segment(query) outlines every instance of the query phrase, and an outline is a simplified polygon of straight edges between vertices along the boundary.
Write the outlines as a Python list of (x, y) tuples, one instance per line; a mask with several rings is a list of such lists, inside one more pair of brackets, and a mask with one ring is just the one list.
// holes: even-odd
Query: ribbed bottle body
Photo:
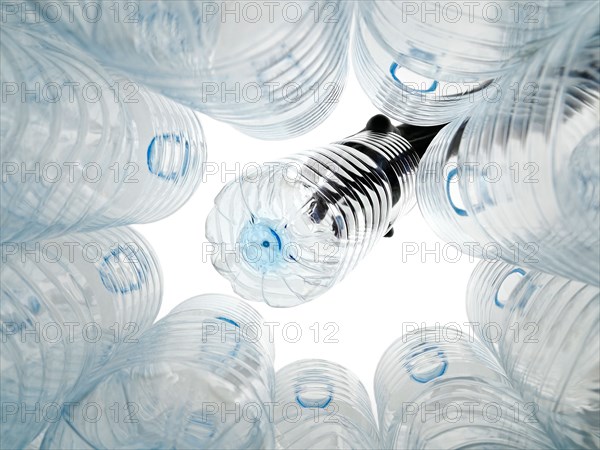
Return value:
[(469, 283), (467, 298), (467, 309), (470, 321), (479, 323), (476, 331), (495, 351), (513, 384), (519, 389), (525, 400), (535, 402), (539, 408), (538, 416), (560, 448), (594, 448), (600, 446), (600, 403), (597, 393), (597, 386), (600, 381), (599, 342), (600, 291), (597, 287), (497, 261), (480, 263), (476, 268)]
[(2, 435), (2, 448), (20, 448), (26, 445), (45, 427), (54, 421), (66, 401), (72, 400), (89, 387), (89, 377), (112, 358), (117, 348), (130, 346), (144, 329), (149, 328), (159, 312), (162, 294), (162, 282), (160, 269), (152, 249), (140, 235), (126, 227), (94, 232), (66, 235), (56, 239), (22, 244), (3, 244), (2, 285), (1, 295), (2, 349), (1, 353), (3, 418), (7, 430)]
[(383, 113), (403, 122), (418, 125), (431, 125), (444, 124), (469, 111), (484, 98), (484, 90), (491, 80), (486, 79), (466, 80), (462, 82), (442, 80), (425, 76), (399, 65), (396, 61), (396, 54), (382, 45), (376, 36), (375, 27), (364, 15), (357, 14), (355, 25), (353, 62), (356, 74), (362, 88), (377, 108)]
[[(274, 448), (274, 433), (268, 410), (268, 403), (272, 401), (274, 380), (272, 343), (256, 331), (262, 326), (262, 318), (250, 306), (235, 298), (217, 295), (207, 295), (193, 298), (178, 306), (141, 336), (137, 348), (124, 349), (98, 374), (96, 386), (70, 411), (65, 411), (60, 422), (56, 423), (46, 435), (41, 448)], [(119, 417), (106, 413), (96, 421), (85, 420), (85, 406), (94, 403), (103, 411), (119, 407)]]
[(176, 83), (181, 79), (182, 74), (187, 75), (198, 73), (208, 65), (217, 40), (221, 16), (216, 2), (177, 0), (134, 1), (127, 3), (98, 3), (92, 4), (63, 1), (29, 0), (28, 10), (34, 12), (65, 39), (91, 54), (103, 64), (155, 88)]
[[(261, 139), (283, 139), (305, 133), (320, 124), (334, 108), (345, 85), (349, 34), (354, 2), (320, 0), (313, 2), (256, 2), (226, 1), (220, 2), (172, 1), (133, 2), (129, 5), (104, 6), (102, 18), (94, 22), (86, 19), (85, 6), (76, 4), (73, 21), (58, 21), (50, 23), (64, 36), (86, 50), (92, 52), (107, 66), (115, 67), (131, 78), (147, 85), (167, 96), (218, 119), (229, 123), (246, 133)], [(118, 9), (124, 17), (126, 8), (128, 20), (115, 23), (113, 17)], [(66, 1), (58, 3), (64, 14), (74, 7)], [(40, 7), (58, 2), (35, 2)]]
[(375, 374), (375, 393), (378, 411), (381, 440), (383, 448), (405, 449), (466, 448), (552, 448), (552, 443), (546, 438), (535, 417), (535, 405), (525, 403), (513, 388), (492, 354), (481, 342), (450, 328), (424, 328), (405, 335), (394, 343), (383, 355)]
[(400, 134), (363, 131), (340, 142), (292, 156), (276, 163), (265, 165), (227, 185), (215, 200), (215, 206), (207, 219), (207, 238), (216, 247), (211, 261), (216, 269), (231, 282), (235, 291), (244, 298), (264, 301), (273, 306), (293, 306), (317, 297), (343, 278), (387, 231), (397, 216), (408, 211), (414, 204), (414, 185), (419, 156)]
[(468, 2), (455, 2), (449, 3), (430, 1), (415, 3), (403, 1), (359, 1), (355, 39), (354, 64), (359, 81), (374, 103), (382, 112), (402, 122), (423, 125), (444, 124), (470, 110), (477, 103), (495, 96), (495, 90), (485, 90), (497, 77), (503, 75), (528, 58), (553, 36), (557, 35), (593, 6), (586, 2), (487, 2), (475, 4)]
[(600, 269), (599, 209), (600, 175), (598, 162), (600, 86), (598, 52), (597, 15), (588, 15), (581, 24), (537, 54), (527, 66), (499, 85), (503, 93), (495, 104), (484, 102), (473, 111), (470, 117), (459, 118), (438, 133), (420, 164), (417, 197), (425, 218), (443, 239), (456, 242), (466, 251), (485, 258), (498, 258), (535, 269), (598, 285)]
[(2, 84), (11, 87), (3, 100), (1, 128), (3, 174), (1, 215), (2, 241), (22, 241), (55, 236), (68, 232), (86, 231), (103, 227), (153, 221), (167, 216), (183, 205), (200, 183), (206, 154), (202, 128), (195, 113), (163, 97), (145, 90), (129, 80), (111, 77), (91, 59), (75, 49), (50, 37), (33, 35), (24, 30), (8, 26), (2, 29)]
[(374, 449), (379, 448), (377, 425), (371, 409), (371, 401), (364, 387), (358, 378), (346, 368), (330, 361), (309, 359), (297, 361), (286, 366), (276, 373), (276, 380), (274, 418), (277, 434), (277, 443), (280, 449), (348, 449)]
[[(229, 123), (245, 133), (260, 139), (288, 139), (308, 132), (323, 122), (337, 105), (345, 86), (347, 76), (349, 42), (354, 3), (341, 0), (327, 1), (312, 2), (281, 2), (273, 15), (266, 12), (262, 3), (260, 20), (255, 23), (243, 20), (237, 23), (226, 21), (221, 23), (218, 43), (214, 51), (213, 63), (203, 78), (206, 95), (202, 104), (199, 99), (193, 104), (215, 118)], [(189, 98), (189, 93), (185, 92), (180, 97)]]

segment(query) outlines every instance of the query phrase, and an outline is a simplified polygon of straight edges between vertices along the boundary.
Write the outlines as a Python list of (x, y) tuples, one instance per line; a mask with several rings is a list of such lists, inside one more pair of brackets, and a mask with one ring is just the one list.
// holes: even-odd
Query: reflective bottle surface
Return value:
[[(32, 2), (46, 16), (46, 20), (67, 39), (91, 53), (103, 63), (179, 102), (199, 110), (219, 120), (227, 122), (248, 134), (261, 139), (278, 139), (289, 138), (309, 131), (322, 122), (334, 108), (345, 85), (350, 28), (354, 3), (340, 0), (303, 2), (183, 1), (135, 1), (110, 4), (96, 3), (96, 8), (80, 3), (47, 0)], [(88, 20), (96, 9), (101, 13), (97, 20)], [(54, 20), (58, 8), (60, 15), (73, 20)]]
[[(182, 449), (199, 448), (206, 449), (274, 448), (274, 429), (267, 406), (272, 401), (274, 385), (273, 348), (265, 333), (258, 334), (257, 327), (262, 327), (262, 317), (244, 301), (221, 295), (202, 295), (183, 302), (141, 336), (137, 344), (121, 352), (95, 377), (96, 387), (80, 399), (77, 406), (63, 412), (61, 420), (48, 430), (41, 448), (126, 448), (130, 449), (163, 448)], [(95, 421), (86, 420), (86, 405), (95, 404), (104, 414)]]
[(2, 338), (0, 356), (2, 419), (1, 448), (23, 448), (47, 426), (55, 422), (67, 401), (74, 401), (90, 387), (89, 379), (122, 348), (137, 347), (134, 343), (142, 331), (150, 327), (159, 312), (162, 294), (162, 277), (154, 252), (141, 236), (129, 228), (123, 227), (86, 233), (70, 234), (51, 240), (21, 244), (2, 244), (0, 317)]
[(600, 238), (597, 231), (600, 226), (600, 90), (600, 57), (597, 50), (600, 41), (598, 15), (591, 14), (534, 57), (530, 63), (500, 85), (503, 93), (496, 103), (483, 102), (467, 117), (460, 118), (445, 127), (434, 139), (419, 166), (417, 196), (421, 211), (436, 233), (446, 241), (459, 244), (464, 251), (486, 259), (500, 258), (506, 261), (592, 284), (600, 285)]
[(498, 2), (380, 1), (357, 1), (354, 65), (360, 84), (378, 109), (396, 120), (417, 125), (435, 125), (449, 122), (482, 101), (495, 101), (496, 88), (486, 89), (495, 83), (495, 79), (525, 62), (552, 37), (558, 35), (594, 8), (592, 2), (542, 0), (534, 2), (528, 1)]
[(377, 425), (371, 409), (371, 401), (363, 385), (355, 375), (344, 367), (330, 361), (310, 359), (293, 362), (276, 372), (274, 419), (277, 433), (276, 437), (279, 449), (373, 449), (379, 448)]
[(535, 404), (524, 402), (512, 386), (491, 352), (481, 342), (454, 329), (437, 327), (420, 329), (405, 335), (391, 345), (382, 357), (376, 371), (375, 380), (375, 394), (379, 416), (379, 423), (382, 446), (387, 449), (415, 449), (470, 448), (493, 449), (554, 448), (537, 422)]
[(215, 246), (212, 261), (217, 270), (230, 281), (236, 293), (247, 299), (264, 301), (273, 306), (293, 306), (312, 300), (326, 291), (345, 276), (382, 236), (391, 234), (391, 227), (396, 218), (408, 212), (415, 205), (414, 186), (417, 166), (422, 153), (439, 128), (403, 126), (395, 127), (383, 116), (376, 116), (368, 122), (366, 129), (342, 141), (292, 156), (273, 164), (266, 164), (225, 186), (217, 198), (206, 224), (207, 239)]
[(598, 396), (598, 385), (600, 381), (600, 291), (598, 287), (508, 264), (501, 261), (490, 262), (482, 261), (476, 268), (471, 277), (467, 294), (467, 310), (470, 321), (480, 325), (474, 330), (494, 350), (512, 382), (520, 391), (525, 400), (535, 402), (539, 409), (537, 416), (553, 438), (558, 448), (600, 448), (600, 400)]
[(206, 153), (203, 131), (196, 113), (161, 96), (150, 92), (127, 80), (110, 76), (95, 62), (78, 50), (61, 41), (7, 25), (2, 28), (0, 77), (5, 90), (0, 126), (1, 154), (3, 177), (1, 188), (0, 228), (2, 241), (22, 241), (55, 236), (72, 231), (86, 231), (103, 227), (155, 221), (171, 214), (185, 203), (200, 184)]

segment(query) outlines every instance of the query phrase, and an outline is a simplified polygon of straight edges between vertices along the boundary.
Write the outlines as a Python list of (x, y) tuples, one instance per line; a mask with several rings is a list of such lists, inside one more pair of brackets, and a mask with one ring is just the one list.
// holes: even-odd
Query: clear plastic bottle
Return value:
[(552, 36), (556, 35), (591, 8), (593, 2), (563, 1), (530, 1), (496, 2), (382, 1), (372, 0), (358, 2), (354, 52), (354, 66), (361, 85), (376, 106), (385, 114), (400, 121), (417, 125), (432, 125), (446, 123), (471, 109), (477, 103), (495, 96), (495, 91), (489, 92), (485, 89), (499, 76), (506, 73), (525, 61)]
[[(112, 448), (135, 449), (160, 448), (183, 449), (198, 448), (207, 449), (274, 448), (274, 428), (269, 414), (268, 403), (272, 402), (274, 385), (273, 348), (266, 333), (262, 333), (262, 319), (254, 309), (241, 300), (221, 295), (203, 295), (183, 302), (141, 336), (138, 345), (120, 352), (96, 377), (97, 385), (69, 411), (65, 410), (61, 419), (46, 434), (42, 448)], [(93, 404), (104, 413), (98, 420), (86, 419), (86, 407)]]
[(1, 81), (4, 88), (3, 109), (0, 122), (2, 172), (0, 225), (2, 242), (24, 241), (55, 236), (68, 232), (86, 231), (103, 227), (154, 221), (166, 217), (181, 207), (201, 182), (206, 152), (203, 132), (196, 113), (161, 96), (144, 90), (134, 83), (108, 75), (98, 64), (68, 44), (7, 25), (1, 29)]
[[(84, 3), (73, 5), (70, 1), (58, 2), (48, 0), (35, 2), (42, 12), (45, 7), (53, 14), (49, 4), (62, 6), (62, 15), (66, 17), (71, 8), (73, 20), (56, 20), (51, 23), (67, 38), (93, 54), (102, 62), (170, 97), (222, 121), (228, 122), (247, 134), (263, 139), (290, 138), (313, 129), (327, 117), (337, 103), (345, 84), (350, 30), (354, 2), (339, 0), (263, 2), (223, 1), (146, 1), (119, 3), (101, 6), (102, 14), (99, 20), (85, 20), (92, 13)], [(118, 8), (121, 13), (119, 22), (114, 20)]]
[(558, 448), (600, 448), (600, 399), (597, 394), (600, 381), (600, 330), (599, 326), (600, 308), (600, 291), (597, 287), (507, 264), (501, 261), (491, 262), (483, 261), (474, 269), (467, 292), (467, 310), (470, 321), (477, 324), (475, 331), (497, 354), (511, 381), (520, 390), (524, 400), (535, 402), (539, 409), (537, 415), (555, 441)]
[(529, 63), (498, 86), (500, 94), (496, 102), (483, 102), (467, 117), (460, 118), (450, 124), (436, 136), (420, 164), (418, 173), (417, 198), (424, 216), (440, 237), (460, 245), (464, 251), (488, 259), (499, 259), (596, 285), (600, 284), (600, 239), (597, 231), (600, 226), (600, 126), (600, 94), (598, 14), (591, 14), (538, 54)]
[(535, 417), (535, 405), (524, 403), (507, 378), (491, 352), (479, 341), (451, 327), (422, 328), (405, 335), (392, 344), (383, 355), (377, 368), (375, 378), (375, 394), (379, 417), (379, 423), (382, 446), (387, 449), (413, 449), (468, 448), (496, 449), (553, 448), (551, 441), (545, 436)]
[(344, 367), (326, 360), (307, 359), (294, 362), (279, 370), (276, 374), (275, 405), (274, 405), (277, 447), (283, 449), (379, 449), (377, 425), (371, 409), (371, 401), (363, 385), (355, 375)]
[(415, 204), (414, 191), (415, 171), (422, 153), (440, 127), (424, 128), (408, 126), (394, 127), (385, 116), (376, 116), (369, 121), (366, 129), (340, 142), (292, 156), (273, 164), (267, 164), (226, 185), (215, 200), (215, 206), (207, 219), (206, 228), (207, 239), (214, 245), (213, 264), (220, 273), (230, 280), (236, 293), (247, 299), (264, 301), (272, 306), (287, 307), (309, 301), (323, 293), (344, 277), (383, 235), (391, 235), (391, 227), (397, 217), (409, 211)]
[(65, 402), (74, 400), (89, 387), (89, 378), (113, 357), (117, 349), (131, 347), (143, 330), (150, 327), (159, 312), (162, 295), (162, 277), (154, 252), (141, 236), (129, 228), (123, 227), (91, 232), (67, 235), (52, 240), (2, 245), (0, 320), (1, 347), (0, 356), (2, 419), (1, 448), (23, 448), (47, 426), (58, 420)]

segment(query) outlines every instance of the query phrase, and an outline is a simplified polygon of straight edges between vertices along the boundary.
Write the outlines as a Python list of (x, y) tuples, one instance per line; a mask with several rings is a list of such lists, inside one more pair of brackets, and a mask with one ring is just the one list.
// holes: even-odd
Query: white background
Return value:
[[(466, 332), (465, 292), (468, 279), (475, 263), (465, 255), (459, 258), (455, 249), (447, 246), (434, 234), (415, 207), (410, 213), (396, 221), (394, 237), (382, 239), (348, 276), (325, 294), (309, 303), (292, 308), (276, 309), (262, 303), (251, 302), (265, 320), (282, 324), (274, 328), (276, 370), (297, 359), (322, 358), (344, 365), (359, 376), (371, 396), (375, 369), (382, 354), (404, 330), (418, 324), (447, 326), (457, 322)], [(346, 88), (333, 114), (315, 130), (299, 138), (285, 141), (272, 142), (253, 139), (224, 124), (203, 116), (202, 120), (208, 149), (208, 160), (231, 172), (208, 176), (187, 204), (173, 215), (157, 223), (135, 226), (150, 242), (158, 255), (163, 271), (165, 289), (160, 318), (180, 302), (197, 295), (211, 293), (235, 295), (228, 282), (215, 271), (208, 256), (202, 255), (205, 242), (205, 220), (217, 195), (225, 183), (234, 180), (234, 171), (240, 172), (246, 163), (272, 161), (292, 153), (336, 141), (362, 130), (370, 117), (378, 112), (361, 89), (354, 76), (350, 73)], [(415, 256), (404, 251), (408, 242), (417, 244), (419, 250)], [(302, 331), (301, 337), (295, 342), (298, 328)], [(286, 337), (283, 332), (284, 326), (288, 323)]]

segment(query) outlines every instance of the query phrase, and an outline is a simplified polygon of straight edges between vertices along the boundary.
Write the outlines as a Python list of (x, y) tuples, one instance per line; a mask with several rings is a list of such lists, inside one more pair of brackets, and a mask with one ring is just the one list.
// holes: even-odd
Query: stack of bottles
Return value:
[[(162, 279), (155, 253), (140, 235), (122, 225), (155, 221), (174, 213), (190, 198), (201, 182), (206, 153), (203, 131), (196, 112), (107, 71), (95, 61), (44, 28), (29, 27), (12, 20), (3, 21), (0, 36), (0, 78), (3, 89), (0, 129), (2, 173), (0, 216), (0, 237), (2, 253), (0, 304), (2, 432), (0, 436), (1, 448), (22, 448), (41, 440), (42, 434), (97, 384), (96, 377), (119, 353), (135, 343), (138, 337), (156, 320), (162, 299)], [(3, 5), (3, 17), (16, 5)]]
[[(568, 0), (511, 3), (371, 1), (257, 2), (154, 1), (109, 3), (32, 0), (22, 5), (2, 4), (0, 81), (2, 85), (0, 242), (2, 246), (0, 302), (1, 448), (24, 448), (36, 441), (44, 449), (89, 448), (349, 448), (600, 448), (599, 354), (600, 218), (600, 22), (597, 3)], [(345, 277), (382, 237), (392, 237), (394, 223), (418, 202), (423, 215), (441, 237), (484, 259), (474, 272), (467, 292), (468, 316), (476, 326), (474, 339), (457, 330), (424, 328), (400, 337), (382, 356), (373, 381), (378, 424), (367, 391), (354, 373), (330, 360), (299, 360), (274, 373), (274, 348), (261, 316), (244, 301), (223, 295), (204, 295), (185, 301), (155, 324), (164, 290), (158, 261), (147, 241), (125, 225), (160, 220), (182, 207), (199, 186), (207, 153), (197, 110), (262, 139), (290, 138), (312, 130), (332, 112), (346, 81), (349, 32), (357, 6), (354, 62), (359, 82), (378, 109), (403, 124), (395, 126), (384, 116), (374, 116), (363, 130), (341, 141), (267, 164), (223, 187), (206, 222), (207, 239), (215, 246), (212, 263), (240, 296), (279, 307), (298, 305), (320, 296)], [(27, 23), (27, 8), (45, 19), (43, 24)]]
[(282, 307), (294, 306), (311, 300), (323, 294), (351, 271), (381, 237), (393, 235), (393, 221), (411, 210), (417, 201), (414, 194), (417, 168), (421, 157), (440, 127), (393, 126), (385, 116), (378, 115), (371, 119), (364, 130), (339, 142), (301, 153), (261, 167), (226, 185), (217, 198), (206, 224), (207, 239), (215, 246), (212, 261), (217, 271), (230, 280), (234, 291), (246, 299), (264, 301), (272, 306)]
[[(322, 122), (333, 110), (345, 85), (350, 25), (352, 18), (353, 3), (341, 0), (305, 2), (181, 1), (164, 0), (108, 4), (97, 4), (92, 13), (86, 3), (73, 4), (68, 1), (39, 0), (32, 3), (61, 36), (92, 54), (105, 65), (179, 102), (233, 125), (245, 133), (264, 139), (289, 138), (309, 131)], [(71, 20), (55, 20), (57, 14)]]

